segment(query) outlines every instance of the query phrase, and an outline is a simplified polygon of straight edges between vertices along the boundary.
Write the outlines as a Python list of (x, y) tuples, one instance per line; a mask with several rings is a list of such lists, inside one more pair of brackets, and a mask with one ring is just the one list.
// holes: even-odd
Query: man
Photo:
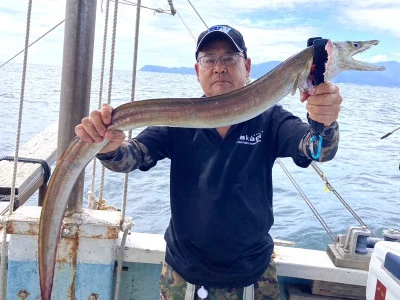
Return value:
[[(155, 166), (157, 161), (167, 157), (171, 159), (171, 220), (165, 234), (167, 249), (160, 281), (161, 299), (194, 299), (195, 290), (200, 298), (215, 299), (280, 299), (275, 266), (271, 257), (273, 250), (273, 240), (268, 233), (273, 223), (272, 200), (272, 168), (276, 157), (292, 157), (295, 163), (301, 167), (307, 167), (311, 161), (309, 146), (311, 133), (309, 125), (277, 105), (251, 120), (242, 123), (215, 129), (200, 129), (174, 128), (153, 126), (147, 128), (134, 139), (126, 142), (124, 132), (106, 131), (106, 125), (111, 122), (111, 107), (105, 104), (100, 111), (94, 111), (76, 127), (76, 134), (85, 142), (98, 142), (105, 138), (111, 141), (97, 156), (107, 168), (119, 172), (127, 172), (137, 169), (145, 171)], [(241, 33), (228, 25), (213, 26), (199, 35), (197, 46), (195, 70), (200, 84), (206, 97), (222, 94), (244, 87), (251, 71), (251, 60), (247, 56), (247, 49)], [(323, 83), (316, 87), (314, 95), (301, 94), (301, 101), (308, 101), (307, 107), (309, 118), (325, 125), (320, 161), (329, 160), (335, 155), (338, 143), (338, 126), (336, 122), (342, 100), (338, 88), (330, 83)]]

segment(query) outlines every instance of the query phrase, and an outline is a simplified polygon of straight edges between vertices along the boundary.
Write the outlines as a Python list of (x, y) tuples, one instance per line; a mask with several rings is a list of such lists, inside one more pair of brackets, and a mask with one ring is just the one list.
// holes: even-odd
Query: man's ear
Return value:
[(194, 65), (197, 77), (198, 82), (199, 80), (199, 67), (198, 63), (194, 63), (196, 64)]
[(247, 58), (245, 64), (248, 77), (250, 77), (251, 65), (251, 59), (249, 58)]

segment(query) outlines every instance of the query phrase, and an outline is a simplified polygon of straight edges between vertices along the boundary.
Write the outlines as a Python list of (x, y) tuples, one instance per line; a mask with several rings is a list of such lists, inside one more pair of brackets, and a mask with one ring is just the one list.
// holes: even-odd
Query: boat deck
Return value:
[[(299, 248), (280, 246), (275, 246), (275, 258), (278, 276), (301, 278), (312, 280), (328, 281), (354, 285), (366, 286), (368, 275), (368, 271), (336, 267), (333, 263), (326, 252), (322, 251)], [(159, 264), (164, 261), (165, 253), (165, 242), (162, 234), (136, 233), (132, 233), (127, 240), (126, 249), (124, 261), (155, 264)]]

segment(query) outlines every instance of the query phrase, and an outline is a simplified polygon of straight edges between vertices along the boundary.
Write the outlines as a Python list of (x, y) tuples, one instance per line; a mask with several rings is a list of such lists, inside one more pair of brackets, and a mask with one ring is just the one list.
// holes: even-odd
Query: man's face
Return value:
[[(216, 65), (210, 68), (205, 67), (199, 62), (195, 63), (195, 68), (198, 80), (204, 92), (207, 97), (218, 95), (225, 93), (230, 92), (245, 86), (248, 77), (250, 72), (251, 64), (251, 60), (243, 57), (239, 57), (239, 61), (235, 65), (227, 66), (223, 65), (220, 59), (218, 60)], [(216, 41), (211, 41), (202, 48), (198, 55), (199, 58), (207, 55), (208, 56), (220, 57), (227, 54), (234, 54), (238, 52), (234, 45), (228, 40), (214, 40)]]

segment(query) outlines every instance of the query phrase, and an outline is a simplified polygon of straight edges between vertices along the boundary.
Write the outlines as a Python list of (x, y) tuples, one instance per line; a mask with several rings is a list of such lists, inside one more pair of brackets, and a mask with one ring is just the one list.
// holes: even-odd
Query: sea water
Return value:
[[(336, 156), (332, 161), (318, 164), (329, 182), (362, 220), (377, 236), (382, 237), (382, 230), (390, 228), (400, 228), (400, 169), (400, 131), (396, 132), (385, 139), (380, 138), (400, 125), (400, 88), (393, 88), (348, 84), (338, 84), (344, 99), (339, 119), (340, 129), (340, 145)], [(274, 207), (275, 223), (271, 231), (272, 237), (295, 242), (297, 247), (325, 250), (328, 243), (333, 242), (279, 165), (275, 164), (273, 172), (274, 180)], [(133, 230), (139, 232), (164, 233), (169, 221), (169, 160), (159, 161), (156, 167), (147, 172), (135, 171), (130, 174), (126, 215), (132, 217), (135, 224)], [(61, 78), (61, 68), (53, 66), (29, 65), (22, 107), (21, 143), (26, 142), (59, 118), (59, 109)], [(349, 226), (360, 225), (332, 192), (327, 191), (325, 184), (312, 168), (303, 169), (296, 166), (291, 159), (281, 159), (307, 198), (315, 207), (334, 234), (345, 234)], [(3, 124), (0, 145), (0, 156), (9, 155), (15, 150), (17, 128), (21, 94), (21, 65), (11, 63), (0, 69), (0, 118)], [(170, 74), (138, 71), (135, 100), (165, 97), (197, 97), (203, 95), (195, 75)], [(114, 107), (131, 100), (131, 71), (115, 71), (113, 77), (111, 103)], [(107, 171), (106, 175), (104, 197), (109, 204), (121, 207), (124, 175)], [(306, 112), (305, 103), (300, 103), (298, 93), (293, 96), (288, 96), (280, 102), (283, 107), (305, 120)], [(94, 69), (91, 93), (91, 109), (97, 108), (99, 99), (100, 71)], [(92, 163), (86, 169), (85, 196), (90, 186), (92, 171)], [(26, 203), (30, 205), (37, 205), (37, 194)], [(108, 89), (103, 90), (103, 101), (107, 102)], [(103, 86), (109, 87), (106, 70)], [(135, 129), (133, 135), (137, 134), (141, 129)], [(94, 192), (98, 194), (99, 189), (97, 185)], [(100, 174), (99, 163), (96, 172)], [(83, 205), (87, 207), (87, 198)]]

